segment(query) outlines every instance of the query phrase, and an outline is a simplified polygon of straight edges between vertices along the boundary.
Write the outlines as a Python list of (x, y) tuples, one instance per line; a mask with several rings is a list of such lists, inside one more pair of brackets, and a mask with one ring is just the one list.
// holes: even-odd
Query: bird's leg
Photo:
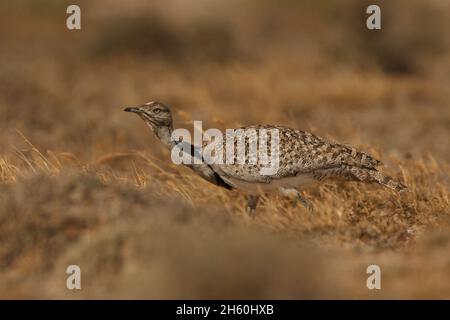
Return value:
[(302, 204), (306, 209), (311, 210), (313, 208), (311, 203), (306, 199), (304, 197), (298, 190), (294, 188), (280, 187), (279, 190), (280, 194), (291, 199), (294, 199)]
[(249, 214), (252, 216), (254, 216), (256, 207), (257, 207), (258, 202), (260, 197), (259, 195), (249, 194), (247, 198), (247, 205), (249, 210)]

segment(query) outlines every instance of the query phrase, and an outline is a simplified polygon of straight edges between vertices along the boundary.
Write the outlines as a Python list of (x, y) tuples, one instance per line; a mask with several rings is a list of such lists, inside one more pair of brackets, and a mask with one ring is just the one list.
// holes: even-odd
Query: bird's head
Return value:
[(151, 101), (141, 106), (133, 107), (128, 107), (123, 110), (127, 112), (132, 112), (138, 114), (143, 120), (154, 128), (162, 127), (167, 126), (172, 127), (172, 117), (170, 109), (166, 106), (161, 103)]

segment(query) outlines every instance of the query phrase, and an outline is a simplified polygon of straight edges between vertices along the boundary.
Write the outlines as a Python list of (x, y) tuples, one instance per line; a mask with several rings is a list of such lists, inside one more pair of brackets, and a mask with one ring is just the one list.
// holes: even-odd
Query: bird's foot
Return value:
[(280, 193), (284, 196), (289, 198), (292, 199), (292, 206), (296, 208), (297, 202), (301, 203), (303, 207), (304, 207), (310, 211), (314, 210), (313, 209), (312, 203), (305, 198), (297, 189), (293, 188), (286, 188), (282, 187), (284, 188), (280, 188)]
[(255, 214), (257, 205), (259, 201), (260, 196), (259, 195), (255, 195), (249, 194), (247, 198), (247, 207), (249, 214), (249, 215), (253, 217)]
[(308, 211), (312, 211), (313, 210), (313, 206), (312, 203), (305, 198), (299, 193), (298, 193), (297, 197), (297, 201), (301, 203), (305, 209), (306, 208)]

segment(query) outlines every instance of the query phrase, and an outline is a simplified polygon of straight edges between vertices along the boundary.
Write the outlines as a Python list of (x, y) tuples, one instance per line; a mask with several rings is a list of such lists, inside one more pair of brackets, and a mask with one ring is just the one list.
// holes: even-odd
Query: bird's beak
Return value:
[(126, 112), (131, 112), (138, 113), (142, 112), (139, 108), (135, 107), (128, 107), (123, 110)]

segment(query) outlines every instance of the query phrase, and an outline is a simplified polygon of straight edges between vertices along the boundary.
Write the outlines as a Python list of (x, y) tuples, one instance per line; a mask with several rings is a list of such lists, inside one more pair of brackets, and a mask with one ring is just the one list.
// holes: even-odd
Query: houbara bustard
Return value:
[[(205, 162), (185, 164), (204, 179), (218, 186), (228, 189), (240, 189), (248, 192), (248, 205), (250, 212), (254, 212), (261, 192), (277, 189), (281, 194), (290, 197), (295, 197), (304, 205), (309, 208), (311, 207), (298, 190), (309, 184), (330, 179), (349, 181), (355, 181), (378, 184), (400, 192), (406, 189), (405, 185), (386, 175), (376, 169), (382, 163), (369, 155), (342, 144), (332, 143), (311, 133), (280, 126), (268, 125), (256, 125), (239, 129), (277, 129), (279, 145), (279, 165), (277, 171), (270, 175), (261, 175), (259, 162), (255, 163), (209, 164)], [(135, 113), (141, 117), (166, 147), (170, 150), (181, 142), (172, 139), (173, 121), (170, 108), (161, 103), (152, 101), (141, 106), (124, 108), (124, 111)], [(194, 146), (190, 145), (183, 150), (190, 150), (192, 157), (203, 157), (200, 155), (196, 155)], [(225, 141), (225, 132), (222, 140)]]

